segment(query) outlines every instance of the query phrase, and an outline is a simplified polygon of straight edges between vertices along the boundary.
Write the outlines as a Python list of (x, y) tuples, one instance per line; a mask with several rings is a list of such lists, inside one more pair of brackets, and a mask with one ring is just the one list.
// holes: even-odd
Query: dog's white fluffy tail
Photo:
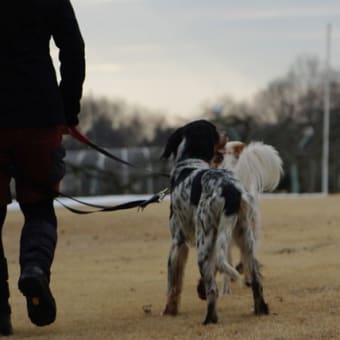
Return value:
[(234, 171), (246, 190), (254, 194), (265, 192), (265, 191), (270, 192), (274, 190), (278, 185), (282, 174), (283, 174), (282, 161), (276, 149), (270, 145), (264, 144), (261, 142), (252, 142), (244, 148), (240, 155), (236, 165)]

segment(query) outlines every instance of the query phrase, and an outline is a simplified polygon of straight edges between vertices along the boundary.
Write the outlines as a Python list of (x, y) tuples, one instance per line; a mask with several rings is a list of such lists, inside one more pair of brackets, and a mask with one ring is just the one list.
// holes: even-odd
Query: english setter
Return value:
[(255, 234), (249, 216), (253, 216), (253, 206), (254, 200), (250, 193), (246, 192), (232, 171), (224, 169), (211, 169), (211, 162), (220, 148), (225, 145), (226, 137), (221, 136), (214, 125), (204, 120), (197, 120), (178, 129), (170, 136), (163, 154), (163, 158), (175, 157), (175, 164), (171, 174), (171, 190), (170, 225), (171, 243), (168, 261), (168, 290), (167, 301), (164, 314), (177, 315), (182, 287), (184, 269), (189, 249), (189, 244), (196, 245), (198, 256), (198, 264), (202, 280), (198, 289), (207, 298), (207, 310), (204, 324), (214, 323), (218, 321), (216, 308), (218, 295), (218, 291), (215, 278), (217, 271), (225, 274), (234, 279), (239, 279), (239, 274), (226, 259), (234, 235), (238, 235), (237, 244), (240, 248), (245, 269), (251, 274), (251, 284), (254, 301), (254, 311), (256, 315), (269, 314), (269, 309), (263, 297), (263, 291), (260, 270), (255, 255)]

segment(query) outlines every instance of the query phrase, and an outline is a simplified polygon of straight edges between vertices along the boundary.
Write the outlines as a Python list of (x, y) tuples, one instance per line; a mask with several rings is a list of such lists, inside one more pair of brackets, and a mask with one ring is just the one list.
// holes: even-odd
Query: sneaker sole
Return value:
[(54, 322), (56, 317), (56, 306), (55, 301), (49, 288), (48, 284), (44, 278), (35, 276), (27, 276), (20, 278), (18, 285), (19, 289), (26, 298), (28, 314), (30, 319), (35, 325), (40, 326), (45, 326), (50, 324)]

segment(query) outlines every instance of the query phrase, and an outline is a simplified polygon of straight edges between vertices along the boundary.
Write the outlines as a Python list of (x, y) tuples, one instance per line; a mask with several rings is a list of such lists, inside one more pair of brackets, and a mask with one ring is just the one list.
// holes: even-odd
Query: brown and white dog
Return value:
[(273, 146), (259, 142), (252, 142), (248, 145), (242, 142), (236, 141), (226, 142), (223, 160), (217, 167), (231, 170), (236, 174), (247, 191), (257, 195), (263, 192), (271, 192), (277, 188), (283, 171), (282, 166), (282, 161), (277, 150)]
[[(244, 189), (253, 196), (254, 204), (253, 202), (254, 211), (252, 217), (252, 223), (254, 230), (254, 234), (257, 246), (258, 248), (260, 229), (260, 217), (259, 194), (265, 192), (271, 192), (277, 188), (283, 171), (282, 166), (282, 161), (277, 150), (273, 146), (259, 142), (252, 142), (248, 145), (242, 142), (236, 141), (226, 142), (225, 147), (218, 149), (218, 155), (213, 162), (211, 166), (232, 171), (240, 181)], [(230, 290), (230, 287), (227, 276), (225, 276), (223, 291), (225, 293)], [(243, 263), (242, 254), (237, 269), (242, 272)], [(245, 273), (245, 281), (248, 285), (250, 281), (249, 273)], [(230, 248), (229, 247), (228, 262), (232, 262)], [(237, 239), (238, 235), (234, 233), (234, 240)]]

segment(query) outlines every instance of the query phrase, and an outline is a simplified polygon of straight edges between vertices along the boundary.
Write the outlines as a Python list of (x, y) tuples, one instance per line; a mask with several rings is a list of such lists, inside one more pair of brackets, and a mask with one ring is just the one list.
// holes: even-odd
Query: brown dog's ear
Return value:
[(211, 166), (216, 168), (222, 163), (224, 159), (224, 155), (226, 154), (226, 145), (229, 139), (225, 132), (223, 131), (218, 131), (219, 135), (219, 141), (217, 145), (215, 146), (214, 150), (214, 156), (211, 162)]
[(178, 128), (172, 135), (171, 134), (168, 140), (164, 151), (162, 155), (161, 154), (161, 159), (167, 159), (173, 154), (176, 158), (178, 147), (182, 141), (183, 137), (183, 135), (184, 127), (180, 127), (182, 128)]
[(218, 131), (219, 135), (219, 140), (218, 145), (216, 145), (215, 149), (218, 150), (225, 150), (227, 142), (229, 141), (229, 137), (227, 135), (225, 131)]
[(234, 146), (234, 152), (236, 157), (239, 158), (241, 153), (242, 153), (243, 150), (246, 146), (247, 145), (241, 142), (239, 144)]

